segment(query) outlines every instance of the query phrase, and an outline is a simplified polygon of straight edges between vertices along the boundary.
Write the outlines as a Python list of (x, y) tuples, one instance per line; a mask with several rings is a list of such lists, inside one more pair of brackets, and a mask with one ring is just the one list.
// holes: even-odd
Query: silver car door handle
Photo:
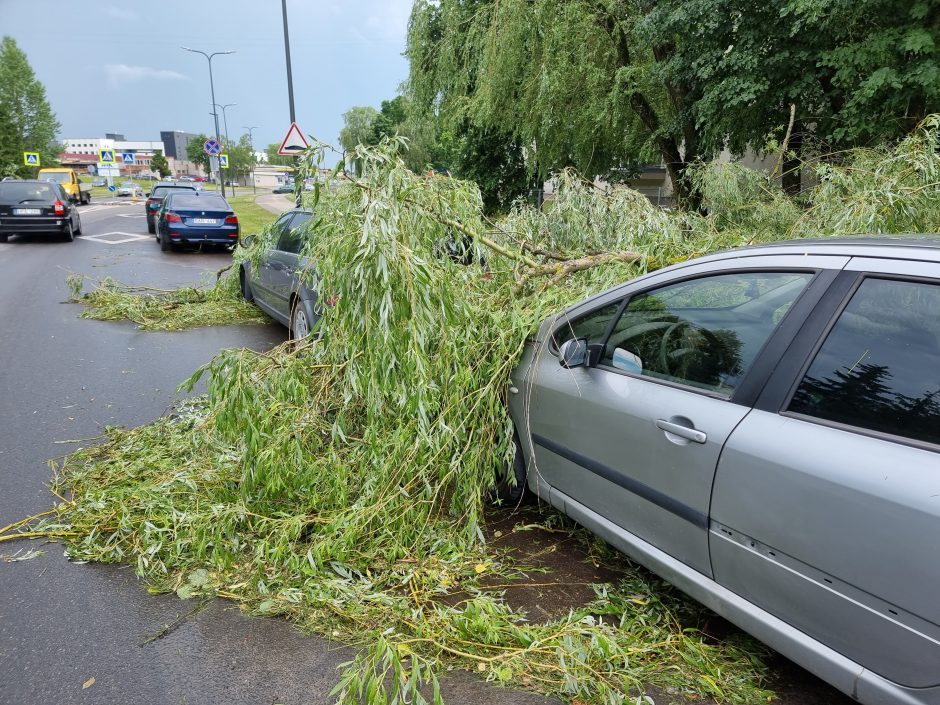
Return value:
[(704, 444), (707, 440), (707, 436), (704, 432), (678, 424), (661, 419), (656, 420), (656, 426), (663, 431), (700, 444)]

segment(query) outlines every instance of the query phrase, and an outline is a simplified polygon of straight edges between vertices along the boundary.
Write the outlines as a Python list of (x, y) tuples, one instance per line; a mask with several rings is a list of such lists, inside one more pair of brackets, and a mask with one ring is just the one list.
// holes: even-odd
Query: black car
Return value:
[(181, 190), (188, 192), (196, 192), (195, 186), (190, 183), (168, 182), (162, 182), (155, 185), (148, 195), (145, 205), (145, 209), (148, 233), (156, 234), (156, 217), (165, 197), (169, 194)]
[(54, 182), (31, 180), (7, 181), (0, 183), (0, 242), (6, 242), (10, 234), (53, 233), (62, 236), (68, 241), (72, 241), (76, 235), (81, 234), (81, 223), (78, 209), (72, 204), (62, 186)]
[(239, 225), (237, 216), (227, 201), (220, 194), (181, 190), (169, 192), (165, 198), (157, 214), (157, 239), (163, 252), (181, 244), (204, 245), (209, 244), (223, 246), (231, 250), (237, 245), (239, 236)]

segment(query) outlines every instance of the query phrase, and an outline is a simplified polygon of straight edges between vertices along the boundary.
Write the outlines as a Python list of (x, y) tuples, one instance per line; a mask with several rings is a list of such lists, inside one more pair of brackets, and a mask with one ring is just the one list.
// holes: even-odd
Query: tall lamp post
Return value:
[(237, 105), (237, 103), (228, 104), (222, 105), (215, 104), (215, 107), (222, 109), (223, 116), (224, 134), (226, 142), (229, 140), (228, 133), (226, 108), (231, 107)]
[[(214, 52), (210, 54), (202, 51), (183, 46), (181, 48), (187, 51), (200, 54), (207, 58), (209, 69), (211, 96), (213, 106), (216, 105), (214, 94), (214, 84), (212, 72), (212, 58), (217, 55), (223, 55), (236, 53), (232, 51)], [(220, 138), (218, 116), (214, 111), (215, 133), (216, 140), (221, 142)], [(221, 195), (225, 198), (225, 190), (224, 179), (219, 169), (219, 175), (220, 179)]]
[(251, 155), (251, 161), (252, 167), (250, 176), (252, 181), (253, 193), (256, 193), (256, 186), (255, 184), (254, 173), (255, 155), (253, 147), (253, 130), (259, 126), (243, 126), (243, 130), (244, 129), (248, 130), (249, 134), (249, 138)]
[[(214, 104), (214, 108), (221, 108), (223, 114), (224, 136), (224, 141), (223, 145), (227, 150), (231, 145), (227, 125), (227, 117), (226, 108), (238, 105), (235, 103), (222, 105)], [(226, 180), (222, 174), (222, 170), (220, 165), (220, 176), (223, 183)], [(235, 191), (234, 179), (233, 182), (232, 189), (234, 197)]]

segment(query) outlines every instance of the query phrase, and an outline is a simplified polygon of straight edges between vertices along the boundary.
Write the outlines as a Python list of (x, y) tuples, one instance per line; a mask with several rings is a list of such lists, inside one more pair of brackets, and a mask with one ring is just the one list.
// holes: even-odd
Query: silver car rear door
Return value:
[(731, 435), (716, 472), (710, 536), (714, 572), (716, 581), (884, 678), (912, 688), (940, 685), (940, 481), (940, 265), (935, 263), (855, 258), (847, 267), (828, 307), (805, 327), (759, 399), (756, 408)]

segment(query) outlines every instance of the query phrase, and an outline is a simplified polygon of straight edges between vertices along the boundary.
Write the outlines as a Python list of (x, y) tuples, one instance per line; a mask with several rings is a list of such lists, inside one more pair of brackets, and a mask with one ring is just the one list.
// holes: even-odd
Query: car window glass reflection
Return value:
[(635, 296), (629, 301), (606, 343), (601, 363), (635, 374), (672, 381), (728, 395), (732, 393), (762, 347), (793, 302), (812, 278), (811, 273), (775, 272), (739, 272), (706, 277), (661, 288)]
[(832, 329), (795, 393), (788, 410), (792, 412), (930, 443), (940, 444), (940, 285), (870, 278), (864, 281)]

